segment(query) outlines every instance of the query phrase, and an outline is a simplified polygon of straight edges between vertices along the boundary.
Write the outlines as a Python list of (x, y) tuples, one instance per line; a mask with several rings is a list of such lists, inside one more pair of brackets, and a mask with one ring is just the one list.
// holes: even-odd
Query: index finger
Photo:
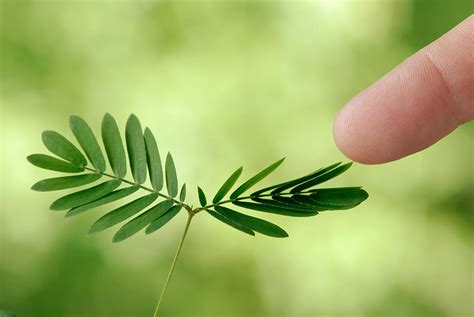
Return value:
[(368, 164), (382, 163), (395, 160), (419, 151), (429, 146), (451, 132), (461, 124), (474, 119), (474, 16), (472, 15), (448, 33), (410, 57), (378, 81), (352, 99), (337, 115), (334, 125), (334, 134), (336, 143), (343, 153), (353, 160)]

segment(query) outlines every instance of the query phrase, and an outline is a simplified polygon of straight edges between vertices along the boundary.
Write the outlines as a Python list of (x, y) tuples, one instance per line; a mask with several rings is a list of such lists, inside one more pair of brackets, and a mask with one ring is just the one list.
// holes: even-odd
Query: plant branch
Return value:
[(195, 213), (191, 211), (189, 214), (187, 222), (180, 242), (175, 256), (173, 261), (171, 267), (164, 285), (157, 305), (154, 313), (153, 317), (158, 317), (160, 307), (164, 297), (166, 291), (170, 280), (172, 276), (178, 259), (185, 239), (192, 219)]

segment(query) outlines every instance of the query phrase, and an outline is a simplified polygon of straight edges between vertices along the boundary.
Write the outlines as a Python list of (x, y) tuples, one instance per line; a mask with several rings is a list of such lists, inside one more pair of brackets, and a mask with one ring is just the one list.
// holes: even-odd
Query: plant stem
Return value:
[(193, 212), (189, 212), (189, 214), (187, 222), (180, 242), (175, 256), (173, 261), (171, 267), (164, 285), (157, 305), (154, 313), (153, 317), (158, 317), (160, 307), (164, 297), (166, 291), (170, 280), (172, 276), (179, 256), (185, 239), (192, 219), (194, 215), (194, 213)]
[(153, 189), (147, 187), (139, 184), (135, 182), (130, 181), (123, 178), (116, 177), (115, 175), (112, 175), (105, 172), (101, 172), (97, 170), (84, 166), (82, 166), (76, 165), (92, 172), (94, 172), (114, 179), (118, 179), (125, 183), (135, 186), (140, 186), (138, 187), (142, 189), (148, 191), (152, 193), (155, 193), (164, 198), (168, 200), (172, 200), (173, 201), (177, 204), (186, 208), (190, 206), (188, 206), (182, 202), (169, 196), (162, 193)]

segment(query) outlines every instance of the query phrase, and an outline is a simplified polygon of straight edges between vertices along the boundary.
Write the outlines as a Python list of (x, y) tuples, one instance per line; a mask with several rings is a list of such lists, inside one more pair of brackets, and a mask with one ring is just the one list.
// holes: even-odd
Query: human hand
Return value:
[(424, 149), (441, 139), (462, 124), (474, 119), (474, 14), (437, 40), (410, 57), (368, 88), (357, 95), (338, 113), (334, 123), (334, 135), (336, 143), (342, 152), (354, 161), (367, 164), (376, 164), (396, 160)]

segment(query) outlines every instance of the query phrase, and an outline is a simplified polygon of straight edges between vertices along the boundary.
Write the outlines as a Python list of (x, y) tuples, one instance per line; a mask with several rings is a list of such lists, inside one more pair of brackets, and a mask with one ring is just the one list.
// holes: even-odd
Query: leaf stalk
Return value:
[(187, 209), (188, 209), (189, 206), (182, 202), (174, 198), (155, 190), (142, 185), (135, 182), (130, 181), (105, 172), (101, 172), (95, 169), (90, 168), (85, 166), (81, 166), (86, 170), (90, 170), (89, 171), (101, 174), (101, 175), (116, 179), (118, 179), (127, 184), (137, 186), (142, 189), (152, 193), (157, 193), (160, 197), (165, 198), (165, 199), (174, 201), (175, 204), (180, 205)]
[(169, 283), (174, 272), (175, 267), (180, 254), (191, 223), (191, 221), (195, 213), (194, 211), (189, 208), (185, 208), (188, 210), (188, 217), (186, 225), (181, 239), (179, 244), (173, 261), (169, 272), (162, 290), (161, 293), (159, 300), (154, 313), (153, 317), (158, 317), (159, 315), (159, 311), (163, 300)]

